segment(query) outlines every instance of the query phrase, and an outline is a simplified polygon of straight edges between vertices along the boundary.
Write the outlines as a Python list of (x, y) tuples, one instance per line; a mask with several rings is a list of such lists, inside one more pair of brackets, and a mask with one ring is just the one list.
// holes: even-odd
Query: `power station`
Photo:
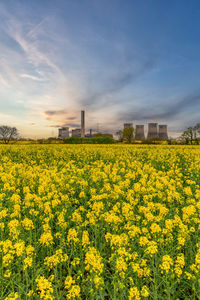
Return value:
[[(156, 123), (148, 123), (148, 126), (147, 139), (157, 139), (168, 140), (167, 125), (159, 125)], [(136, 125), (135, 130), (135, 140), (144, 140), (145, 138), (145, 130), (144, 125)], [(133, 123), (124, 123), (124, 128), (131, 127), (133, 127)]]
[[(148, 123), (148, 126), (147, 139), (155, 139), (168, 140), (168, 138), (167, 125), (158, 125), (158, 123)], [(72, 129), (71, 134), (72, 137), (80, 137), (82, 138), (87, 137), (92, 137), (92, 129), (90, 129), (90, 132), (86, 134), (85, 131), (85, 112), (83, 109), (81, 112), (81, 116), (80, 127), (75, 129)], [(135, 132), (135, 140), (144, 140), (145, 138), (145, 129), (144, 125), (136, 125)], [(65, 138), (69, 138), (69, 127), (63, 127), (58, 129), (58, 138), (65, 139)], [(134, 128), (133, 127), (133, 123), (124, 123), (124, 129), (130, 127)]]
[[(72, 129), (71, 136), (74, 137), (85, 137), (85, 112), (83, 109), (81, 112), (81, 121), (80, 128)], [(65, 139), (65, 138), (69, 138), (69, 127), (63, 127), (58, 129), (58, 138)], [(89, 137), (93, 136), (92, 135), (92, 129), (90, 129), (90, 132)]]
[(159, 125), (159, 130), (158, 134), (160, 139), (167, 140), (168, 139), (167, 126), (168, 125)]
[(144, 125), (136, 125), (135, 139), (138, 140), (146, 139), (145, 138), (144, 129)]
[(59, 131), (58, 134), (58, 138), (64, 139), (65, 138), (69, 138), (69, 127), (63, 127), (57, 130)]
[(81, 137), (81, 129), (77, 128), (78, 129), (73, 129), (72, 132), (72, 137)]
[(159, 138), (158, 137), (158, 124), (156, 123), (148, 123), (148, 130), (147, 139)]
[(133, 123), (124, 123), (124, 128), (131, 127), (133, 127)]
[(81, 137), (85, 137), (85, 111), (81, 111)]

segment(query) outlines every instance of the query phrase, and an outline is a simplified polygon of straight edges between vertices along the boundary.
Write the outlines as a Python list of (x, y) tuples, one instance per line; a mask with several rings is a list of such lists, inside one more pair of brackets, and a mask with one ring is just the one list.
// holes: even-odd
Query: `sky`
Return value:
[(57, 136), (58, 128), (62, 126), (68, 126), (72, 129), (80, 126), (80, 110), (86, 110), (86, 130), (90, 129), (114, 133), (123, 127), (123, 123), (128, 122), (135, 124), (145, 124), (147, 129), (147, 122), (155, 122), (168, 125), (169, 136), (178, 137), (187, 127), (195, 124), (200, 121), (200, 0), (194, 0), (108, 0), (0, 0), (0, 124), (14, 126), (18, 128), (21, 137), (42, 138)]

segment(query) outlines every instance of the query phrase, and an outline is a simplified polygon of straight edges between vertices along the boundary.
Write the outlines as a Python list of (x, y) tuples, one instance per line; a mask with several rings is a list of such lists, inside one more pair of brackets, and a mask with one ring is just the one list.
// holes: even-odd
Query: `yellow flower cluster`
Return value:
[(200, 152), (199, 146), (133, 145), (16, 145), (0, 145), (0, 291), (1, 299), (123, 299), (196, 299), (200, 293), (199, 281), (200, 267)]
[(65, 282), (65, 289), (69, 290), (68, 291), (66, 296), (67, 298), (68, 299), (73, 299), (80, 298), (80, 288), (79, 286), (75, 284), (75, 280), (70, 275), (66, 277)]
[(43, 276), (40, 276), (40, 277), (36, 279), (37, 288), (37, 292), (40, 296), (40, 298), (46, 300), (50, 300), (54, 299), (53, 292), (52, 283), (47, 279)]

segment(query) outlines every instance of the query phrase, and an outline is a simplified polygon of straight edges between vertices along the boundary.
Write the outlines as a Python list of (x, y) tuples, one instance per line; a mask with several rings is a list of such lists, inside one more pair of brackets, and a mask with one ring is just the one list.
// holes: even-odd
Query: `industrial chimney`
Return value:
[(138, 140), (145, 139), (144, 130), (144, 125), (136, 125), (136, 130), (135, 139)]
[(85, 137), (85, 111), (81, 111), (81, 137)]
[(168, 125), (159, 125), (159, 138), (165, 140), (167, 140), (168, 139), (167, 126)]
[(147, 138), (149, 139), (158, 138), (158, 136), (157, 123), (148, 123), (148, 133)]

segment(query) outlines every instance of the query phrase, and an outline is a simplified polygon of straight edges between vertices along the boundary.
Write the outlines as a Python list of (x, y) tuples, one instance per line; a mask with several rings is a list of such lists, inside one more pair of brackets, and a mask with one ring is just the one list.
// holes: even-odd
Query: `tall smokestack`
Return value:
[(154, 138), (158, 138), (158, 136), (157, 123), (148, 123), (148, 133), (147, 138), (150, 139)]
[(81, 111), (81, 137), (85, 137), (85, 111)]
[(164, 140), (168, 140), (167, 127), (167, 125), (159, 125), (159, 138)]
[(136, 125), (136, 131), (135, 138), (136, 140), (140, 140), (145, 138), (144, 131), (144, 125)]

